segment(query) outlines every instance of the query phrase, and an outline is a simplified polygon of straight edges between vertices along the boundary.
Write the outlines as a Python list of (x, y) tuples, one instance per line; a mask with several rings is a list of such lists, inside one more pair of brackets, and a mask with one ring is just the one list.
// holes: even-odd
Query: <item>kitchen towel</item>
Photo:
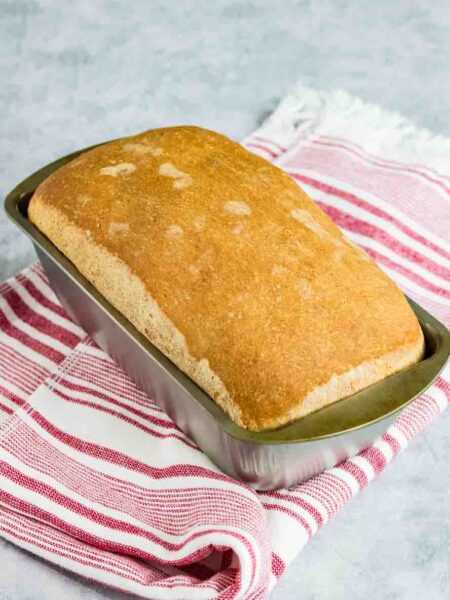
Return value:
[[(264, 598), (306, 542), (448, 406), (450, 399), (449, 370), (442, 374), (430, 390), (406, 409), (384, 435), (365, 451), (304, 483), (277, 492), (256, 492), (220, 472), (211, 462), (63, 311), (38, 264), (0, 285), (0, 534), (18, 546), (90, 579), (147, 598)], [(289, 173), (357, 244), (363, 247), (406, 292), (445, 323), (450, 323), (450, 141), (414, 128), (409, 122), (339, 91), (321, 92), (298, 85), (280, 104), (268, 121), (242, 143)]]

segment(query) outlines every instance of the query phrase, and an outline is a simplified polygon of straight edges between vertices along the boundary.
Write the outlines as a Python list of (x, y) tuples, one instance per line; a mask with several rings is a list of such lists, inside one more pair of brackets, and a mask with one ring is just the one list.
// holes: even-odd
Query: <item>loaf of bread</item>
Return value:
[(362, 250), (354, 246), (287, 174), (219, 133), (189, 126), (156, 129), (106, 144), (85, 153), (51, 175), (35, 192), (29, 207), (29, 219), (72, 261), (81, 273), (157, 347), (202, 388), (242, 427), (256, 431), (276, 428), (360, 390), (420, 360), (425, 349), (421, 327), (401, 291)]

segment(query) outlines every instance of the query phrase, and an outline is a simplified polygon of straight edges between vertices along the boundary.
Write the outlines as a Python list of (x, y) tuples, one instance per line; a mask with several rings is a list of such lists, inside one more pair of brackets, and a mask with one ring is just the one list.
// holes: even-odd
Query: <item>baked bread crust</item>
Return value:
[(55, 172), (39, 187), (30, 202), (28, 217), (77, 267), (96, 288), (166, 355), (215, 399), (238, 425), (254, 431), (276, 428), (340, 399), (417, 362), (423, 356), (424, 342), (419, 323), (400, 290), (363, 251), (354, 246), (287, 174), (218, 133), (189, 126), (153, 130), (95, 148)]

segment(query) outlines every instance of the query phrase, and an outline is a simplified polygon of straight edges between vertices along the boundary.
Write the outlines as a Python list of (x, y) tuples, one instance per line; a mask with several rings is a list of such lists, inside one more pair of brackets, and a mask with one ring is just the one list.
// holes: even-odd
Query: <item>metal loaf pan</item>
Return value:
[(258, 433), (251, 432), (237, 426), (214, 401), (157, 349), (80, 274), (75, 267), (27, 218), (28, 203), (37, 186), (54, 171), (82, 153), (85, 149), (60, 159), (38, 171), (20, 184), (7, 196), (5, 206), (8, 216), (32, 241), (50, 282), (65, 310), (123, 369), (223, 471), (257, 489), (266, 490), (286, 487), (306, 479), (364, 449), (386, 430), (402, 410), (430, 385), (442, 369), (450, 353), (450, 334), (442, 324), (414, 302), (409, 301), (420, 322), (426, 339), (427, 351), (423, 361), (366, 389), (279, 429)]

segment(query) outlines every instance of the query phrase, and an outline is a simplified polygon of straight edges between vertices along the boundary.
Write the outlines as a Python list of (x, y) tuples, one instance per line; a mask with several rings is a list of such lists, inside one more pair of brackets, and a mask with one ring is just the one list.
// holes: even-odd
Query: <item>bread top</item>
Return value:
[[(185, 340), (190, 353), (197, 361), (207, 360), (213, 373), (223, 382), (238, 423), (255, 431), (282, 424), (301, 412), (301, 405), (309, 393), (361, 365), (401, 353), (423, 342), (419, 324), (401, 291), (363, 251), (354, 246), (322, 211), (287, 174), (219, 133), (189, 126), (152, 130), (132, 137), (111, 142), (87, 152), (54, 173), (39, 188), (31, 201), (30, 212), (33, 221), (51, 207), (88, 236), (91, 242), (123, 261), (142, 283)], [(390, 373), (383, 366), (378, 379)], [(77, 265), (75, 248), (70, 257)]]

